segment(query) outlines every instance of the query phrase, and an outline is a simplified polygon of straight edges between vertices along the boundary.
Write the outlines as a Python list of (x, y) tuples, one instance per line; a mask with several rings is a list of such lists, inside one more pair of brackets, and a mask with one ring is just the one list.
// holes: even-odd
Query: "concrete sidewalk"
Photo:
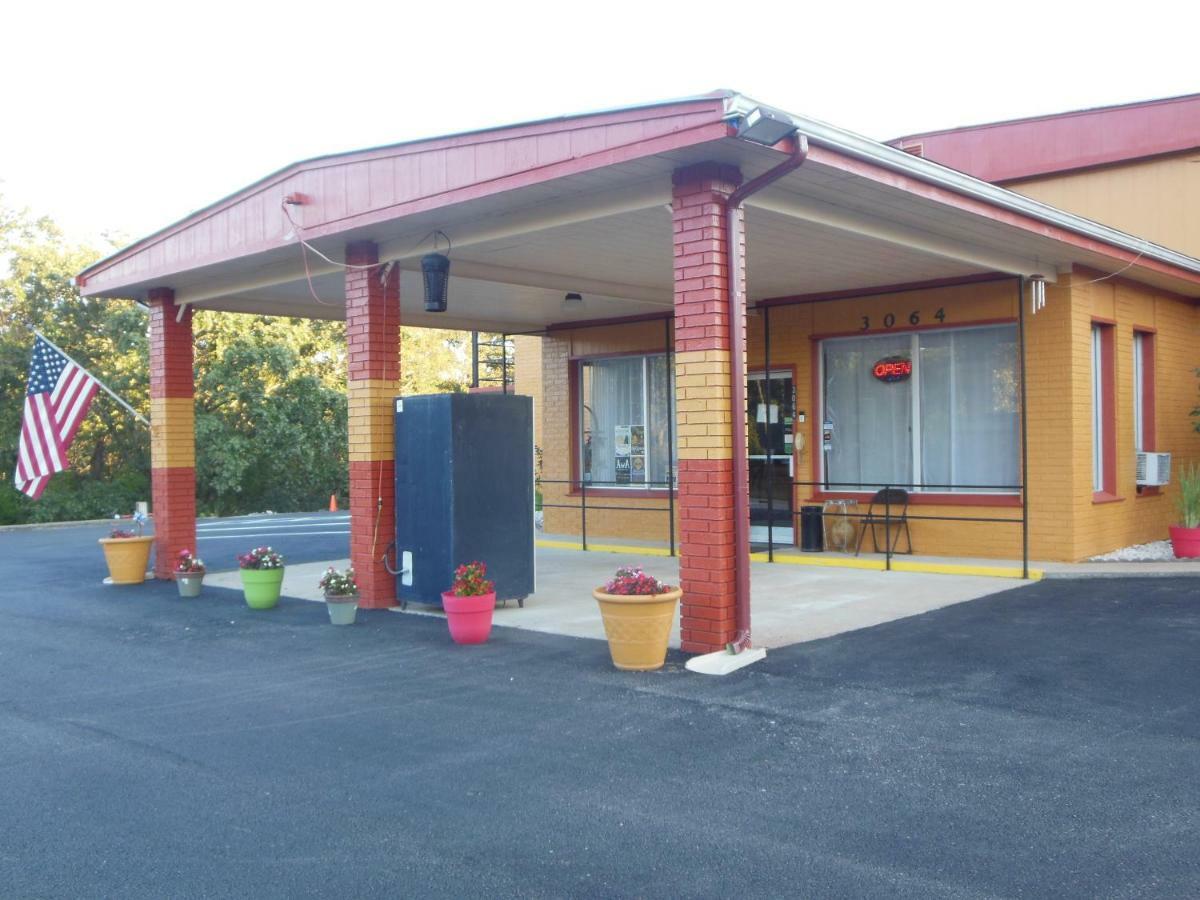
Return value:
[[(1001, 578), (751, 563), (752, 622), (755, 645), (772, 648), (818, 639), (899, 619), (1011, 589), (1023, 583)], [(537, 589), (521, 609), (514, 601), (496, 609), (495, 624), (554, 634), (604, 640), (603, 624), (591, 590), (609, 580), (619, 565), (641, 565), (647, 572), (669, 583), (678, 583), (678, 558), (573, 550), (539, 546), (536, 550)], [(283, 590), (285, 596), (314, 601), (323, 600), (317, 584), (326, 567), (345, 568), (349, 563), (347, 559), (286, 566)], [(208, 574), (206, 585), (240, 588), (239, 574), (235, 571)], [(406, 613), (441, 616), (441, 611), (411, 603)], [(671, 636), (671, 647), (680, 647), (678, 617)]]

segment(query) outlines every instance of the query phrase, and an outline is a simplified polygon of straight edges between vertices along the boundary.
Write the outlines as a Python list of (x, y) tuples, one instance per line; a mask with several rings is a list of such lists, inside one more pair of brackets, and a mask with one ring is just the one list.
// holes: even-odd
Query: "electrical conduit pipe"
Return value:
[(726, 648), (733, 654), (751, 647), (750, 609), (748, 465), (746, 451), (746, 429), (745, 300), (744, 283), (741, 210), (746, 199), (798, 168), (804, 163), (808, 153), (808, 143), (805, 135), (795, 134), (791, 139), (794, 149), (787, 160), (735, 189), (727, 199), (727, 268), (730, 324), (731, 370), (732, 468), (734, 500), (735, 639)]

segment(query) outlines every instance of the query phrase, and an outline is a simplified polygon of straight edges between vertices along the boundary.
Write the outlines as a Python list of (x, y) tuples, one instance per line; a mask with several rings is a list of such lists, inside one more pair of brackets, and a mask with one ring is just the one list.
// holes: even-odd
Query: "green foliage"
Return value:
[(221, 515), (268, 509), (286, 511), (319, 508), (332, 493), (347, 493), (345, 366), (341, 323), (200, 312), (195, 318), (197, 482), (199, 511)]
[[(96, 518), (131, 512), (136, 501), (151, 499), (149, 430), (104, 394), (99, 392), (69, 452), (70, 470), (53, 477), (38, 502), (24, 497), (12, 485), (29, 356), (37, 329), (149, 418), (148, 319), (143, 308), (129, 300), (84, 300), (73, 286), (72, 277), (111, 249), (69, 245), (52, 222), (0, 204), (0, 524)], [(348, 473), (345, 340), (343, 323), (197, 311), (195, 318), (197, 501), (201, 514), (230, 514), (322, 508), (331, 494), (347, 495)], [(471, 368), (469, 335), (452, 331), (404, 328), (401, 337), (403, 395), (466, 390)]]
[(0, 207), (0, 257), (8, 265), (0, 280), (0, 478), (0, 523), (88, 518), (132, 511), (135, 500), (148, 498), (149, 440), (147, 430), (105, 396), (97, 396), (68, 454), (71, 472), (51, 479), (41, 499), (34, 503), (18, 493), (12, 485), (29, 356), (38, 329), (145, 414), (148, 409), (145, 314), (129, 301), (92, 301), (80, 299), (70, 279), (100, 255), (94, 248), (68, 245), (52, 222)]
[(1182, 526), (1188, 528), (1200, 527), (1200, 467), (1194, 463), (1180, 470), (1179, 481), (1180, 490), (1177, 502)]

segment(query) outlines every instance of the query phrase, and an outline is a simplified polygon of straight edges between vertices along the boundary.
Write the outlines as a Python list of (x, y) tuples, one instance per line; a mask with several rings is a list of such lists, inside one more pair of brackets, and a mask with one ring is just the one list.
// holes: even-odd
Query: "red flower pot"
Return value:
[(1174, 555), (1178, 558), (1200, 558), (1200, 527), (1189, 528), (1181, 526), (1168, 526)]
[(486, 642), (491, 632), (496, 597), (494, 592), (482, 595), (470, 596), (457, 596), (449, 592), (442, 592), (442, 598), (451, 636), (457, 644), (477, 644)]

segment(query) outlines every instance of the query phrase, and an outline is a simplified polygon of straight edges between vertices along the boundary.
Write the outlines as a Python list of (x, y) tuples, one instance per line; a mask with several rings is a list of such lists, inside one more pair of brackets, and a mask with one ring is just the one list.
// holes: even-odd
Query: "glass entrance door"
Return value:
[(750, 539), (752, 543), (767, 543), (769, 534), (774, 546), (794, 544), (792, 490), (794, 450), (794, 387), (791, 372), (772, 371), (769, 380), (763, 372), (748, 375), (748, 405)]

